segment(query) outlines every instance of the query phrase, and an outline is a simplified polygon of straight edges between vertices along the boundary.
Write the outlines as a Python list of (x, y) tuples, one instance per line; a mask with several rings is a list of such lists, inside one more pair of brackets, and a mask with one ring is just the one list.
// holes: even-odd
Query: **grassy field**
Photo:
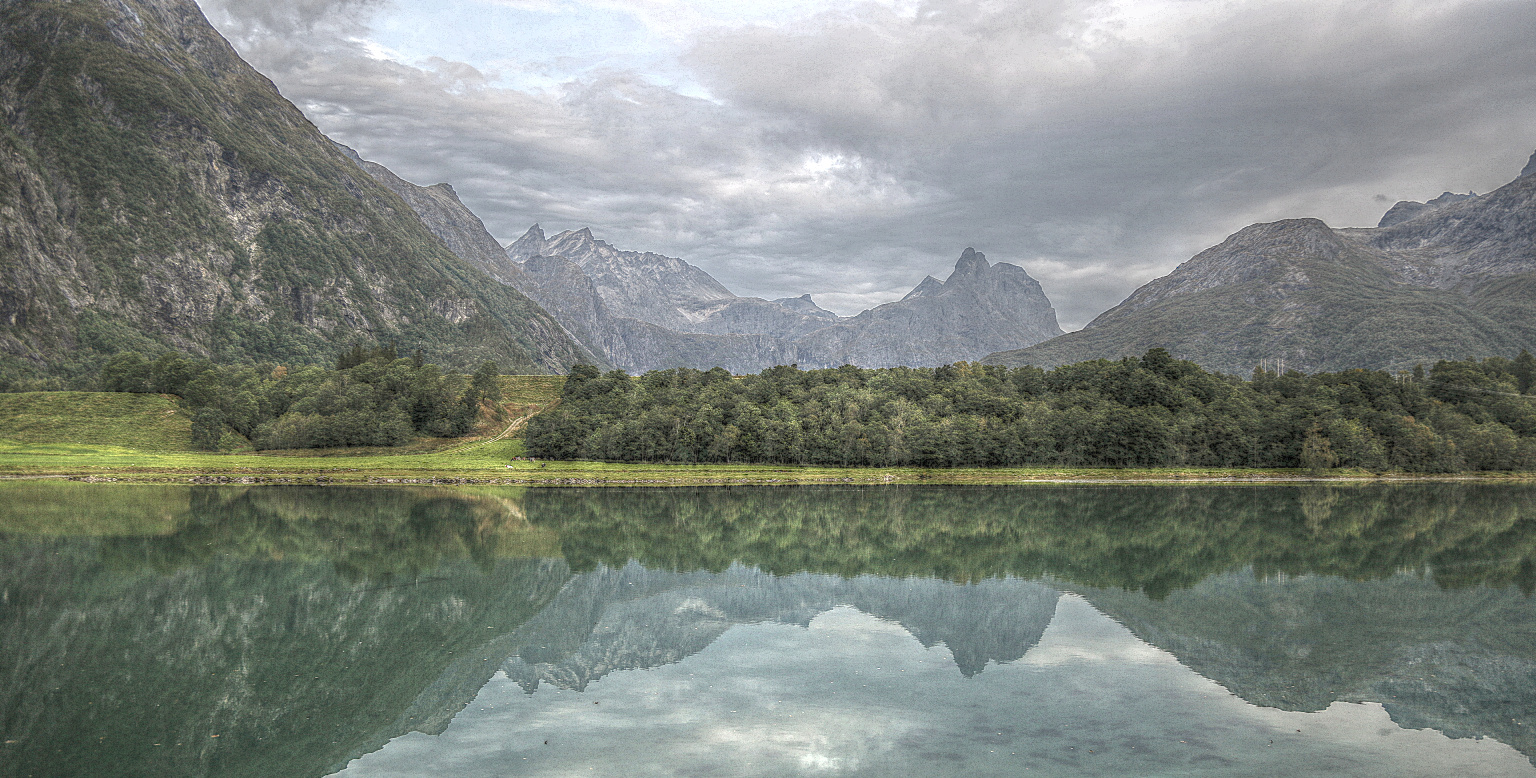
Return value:
[(503, 403), (510, 406), (534, 405), (547, 406), (560, 396), (566, 377), (558, 376), (502, 376), (500, 381)]
[(82, 444), (91, 446), (128, 447), (143, 451), (164, 452), (191, 451), (190, 416), (179, 408), (175, 398), (166, 395), (82, 392), (31, 392), (0, 395), (0, 446), (7, 447), (22, 444)]
[[(525, 455), (518, 435), (498, 437), (505, 427), (471, 439), (425, 439), (402, 449), (205, 453), (190, 449), (190, 417), (170, 396), (50, 391), (46, 393), (0, 394), (0, 478), (54, 477), (127, 481), (233, 481), (255, 483), (493, 483), (539, 485), (709, 485), (713, 484), (912, 483), (992, 484), (1074, 481), (1091, 482), (1243, 481), (1309, 479), (1317, 476), (1300, 470), (1174, 468), (1137, 470), (1047, 467), (1025, 468), (847, 468), (758, 465), (670, 465), (591, 462), (536, 462), (513, 459)], [(520, 418), (557, 400), (563, 376), (503, 376), (502, 383), (508, 420)], [(1355, 479), (1382, 477), (1361, 471), (1333, 471), (1326, 477)], [(1456, 478), (1530, 479), (1533, 474), (1481, 474)]]

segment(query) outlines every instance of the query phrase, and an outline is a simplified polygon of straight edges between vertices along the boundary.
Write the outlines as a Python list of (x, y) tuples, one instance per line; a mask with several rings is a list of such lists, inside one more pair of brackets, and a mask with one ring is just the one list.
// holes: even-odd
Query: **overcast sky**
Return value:
[(1514, 178), (1536, 146), (1536, 3), (1529, 0), (1299, 0), (1006, 1), (582, 0), (200, 0), (210, 20), (324, 132), (417, 184), (448, 181), (504, 244), (538, 221), (549, 233), (586, 226), (617, 247), (677, 255), (707, 270), (739, 294), (778, 297), (806, 293), (842, 314), (898, 298), (929, 273), (944, 278), (965, 246), (1022, 266), (1042, 283), (1066, 329), (1076, 329), (1144, 283), (1249, 223), (1310, 215), (1336, 226), (1371, 226), (1396, 199), (1428, 199), (1446, 190), (1486, 192)]

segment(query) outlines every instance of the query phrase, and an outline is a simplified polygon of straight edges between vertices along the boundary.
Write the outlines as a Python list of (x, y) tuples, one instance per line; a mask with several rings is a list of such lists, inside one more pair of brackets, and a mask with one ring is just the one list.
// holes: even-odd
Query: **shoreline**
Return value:
[(569, 461), (500, 469), (485, 466), (389, 467), (375, 460), (362, 467), (346, 467), (340, 458), (329, 457), (322, 463), (311, 457), (300, 466), (284, 467), (275, 462), (263, 467), (246, 462), (236, 467), (100, 465), (26, 467), (12, 462), (0, 467), (0, 481), (61, 480), (89, 483), (176, 483), (218, 485), (498, 485), (528, 487), (607, 487), (853, 485), (1117, 485), (1339, 483), (1430, 482), (1536, 483), (1536, 473), (1505, 472), (1426, 474), (1348, 470), (1318, 474), (1297, 470), (1194, 468), (1138, 469), (1092, 468), (840, 468), (809, 466), (642, 464)]

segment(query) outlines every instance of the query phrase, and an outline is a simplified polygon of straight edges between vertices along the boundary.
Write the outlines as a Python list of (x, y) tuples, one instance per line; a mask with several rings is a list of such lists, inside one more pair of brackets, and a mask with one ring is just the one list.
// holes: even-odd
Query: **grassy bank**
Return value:
[[(1426, 478), (1420, 475), (1374, 474), (1358, 470), (1336, 470), (1320, 475), (1298, 470), (1185, 468), (1133, 469), (1041, 467), (1002, 468), (850, 468), (768, 465), (672, 465), (568, 461), (532, 462), (524, 460), (522, 439), (487, 430), (481, 438), (420, 441), (402, 449), (216, 453), (195, 452), (190, 446), (190, 419), (170, 396), (107, 393), (55, 392), (0, 395), (0, 478), (64, 478), (124, 481), (235, 481), (253, 483), (423, 483), (440, 482), (545, 485), (659, 485), (883, 483), (982, 484), (1075, 481), (1081, 482), (1256, 481), (1315, 479)], [(510, 419), (552, 402), (559, 392), (560, 377), (503, 377)], [(1443, 478), (1491, 480), (1532, 480), (1536, 474), (1480, 473)]]
[(855, 483), (864, 484), (1007, 484), (1037, 482), (1236, 482), (1329, 479), (1375, 479), (1536, 480), (1536, 474), (1487, 473), (1432, 476), (1413, 474), (1376, 474), (1355, 470), (1340, 470), (1317, 474), (1296, 470), (1174, 468), (1157, 469), (1031, 468), (840, 468), (760, 465), (676, 465), (590, 462), (508, 462), (521, 452), (521, 441), (499, 441), (457, 453), (386, 455), (370, 454), (322, 456), (232, 455), (142, 452), (128, 449), (38, 446), (0, 449), (0, 478), (66, 477), (87, 480), (276, 483), (486, 483), (539, 486), (580, 485), (649, 485), (656, 486)]

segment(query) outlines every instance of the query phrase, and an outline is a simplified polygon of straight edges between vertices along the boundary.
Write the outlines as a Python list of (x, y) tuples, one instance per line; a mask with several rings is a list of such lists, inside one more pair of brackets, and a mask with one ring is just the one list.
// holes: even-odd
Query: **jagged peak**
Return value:
[(1437, 197), (1426, 202), (1425, 205), (1443, 205), (1461, 201), (1477, 197), (1477, 193), (1470, 191), (1464, 194), (1446, 191)]
[(944, 282), (929, 274), (910, 292), (901, 299), (906, 300), (935, 296), (943, 291), (944, 287)]
[(984, 254), (968, 246), (959, 258), (952, 273), (945, 283), (952, 284), (958, 280), (976, 278), (984, 275), (991, 266), (987, 261)]
[(985, 268), (990, 266), (986, 260), (985, 255), (971, 247), (967, 247), (963, 252), (956, 264), (957, 269), (963, 266), (968, 268), (973, 267)]
[(1521, 178), (1532, 175), (1536, 175), (1536, 153), (1533, 153), (1526, 165), (1520, 173), (1518, 177)]
[(515, 261), (522, 261), (545, 253), (548, 242), (540, 225), (535, 223), (520, 237), (503, 248), (509, 257)]
[(1377, 228), (1388, 227), (1413, 219), (1427, 212), (1439, 209), (1445, 206), (1471, 199), (1476, 198), (1477, 194), (1473, 192), (1462, 194), (1447, 191), (1424, 203), (1416, 201), (1399, 201), (1390, 208), (1378, 222)]

